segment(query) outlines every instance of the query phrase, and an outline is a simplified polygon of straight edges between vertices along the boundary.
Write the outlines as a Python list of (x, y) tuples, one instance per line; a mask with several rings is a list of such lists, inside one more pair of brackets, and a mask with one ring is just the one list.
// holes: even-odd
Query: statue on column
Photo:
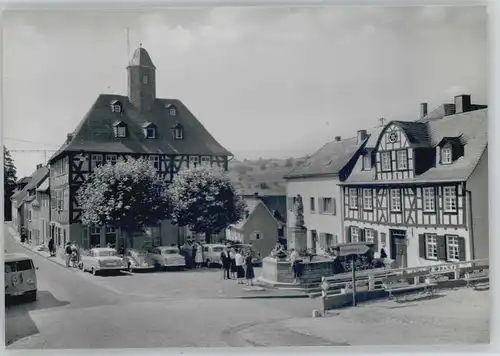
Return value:
[(303, 228), (304, 226), (304, 218), (303, 214), (304, 210), (302, 198), (300, 194), (298, 194), (295, 200), (294, 209), (293, 209), (295, 217), (295, 227)]

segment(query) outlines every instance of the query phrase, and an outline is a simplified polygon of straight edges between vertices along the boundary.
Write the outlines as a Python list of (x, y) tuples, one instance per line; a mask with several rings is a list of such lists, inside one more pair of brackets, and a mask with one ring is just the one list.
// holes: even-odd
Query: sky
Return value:
[[(19, 177), (31, 174), (37, 164), (44, 163), (44, 152), (19, 152), (23, 150), (56, 150), (87, 112), (100, 93), (127, 94), (126, 66), (133, 52), (140, 44), (147, 49), (157, 69), (157, 97), (181, 99), (218, 141), (239, 159), (297, 157), (314, 152), (335, 136), (354, 137), (358, 129), (369, 129), (377, 125), (381, 116), (389, 120), (418, 120), (420, 102), (427, 102), (430, 109), (446, 102), (453, 102), (453, 95), (470, 94), (474, 103), (487, 104), (487, 18), (485, 7), (348, 7), (333, 6), (310, 8), (263, 8), (255, 7), (170, 9), (149, 11), (39, 11), (6, 12), (3, 19), (3, 109), (4, 141), (16, 162)], [(127, 45), (126, 28), (129, 28), (130, 52)]]

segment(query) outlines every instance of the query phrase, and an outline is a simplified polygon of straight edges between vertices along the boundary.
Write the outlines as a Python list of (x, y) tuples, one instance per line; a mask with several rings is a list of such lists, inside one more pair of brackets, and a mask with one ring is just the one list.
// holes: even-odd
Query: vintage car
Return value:
[(93, 275), (95, 275), (104, 271), (121, 271), (126, 269), (127, 267), (124, 262), (123, 258), (120, 257), (115, 249), (111, 248), (93, 248), (86, 254), (81, 256), (81, 262), (80, 267), (85, 271), (91, 271)]
[(139, 249), (127, 248), (124, 252), (124, 261), (129, 271), (132, 272), (138, 270), (145, 270), (154, 268), (153, 260), (152, 259), (150, 253), (144, 250)]
[(6, 253), (4, 257), (5, 297), (6, 301), (16, 298), (21, 298), (25, 297), (30, 301), (36, 301), (37, 297), (37, 285), (36, 270), (39, 267), (35, 267), (31, 258), (25, 254), (19, 253)]
[(226, 247), (225, 245), (221, 244), (207, 244), (203, 245), (203, 256), (204, 262), (207, 267), (209, 267), (213, 264), (221, 264), (221, 253)]
[(186, 262), (185, 257), (181, 255), (179, 249), (174, 246), (161, 246), (153, 248), (151, 255), (152, 262), (155, 268), (162, 268), (175, 267), (182, 268), (186, 267)]
[(231, 248), (240, 249), (244, 251), (246, 250), (250, 250), (251, 251), (252, 259), (252, 264), (255, 265), (259, 265), (263, 262), (262, 261), (259, 251), (258, 253), (253, 246), (249, 244), (237, 243), (231, 245)]

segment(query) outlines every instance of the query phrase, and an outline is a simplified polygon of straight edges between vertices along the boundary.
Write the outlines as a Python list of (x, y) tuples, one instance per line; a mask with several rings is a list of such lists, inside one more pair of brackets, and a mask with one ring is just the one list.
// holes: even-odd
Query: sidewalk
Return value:
[[(8, 225), (8, 230), (10, 234), (19, 244), (21, 246), (26, 249), (43, 257), (52, 262), (67, 268), (66, 265), (65, 259), (60, 257), (58, 252), (56, 252), (56, 256), (50, 256), (48, 251), (46, 247), (44, 246), (45, 249), (41, 251), (38, 250), (38, 246), (36, 246), (26, 243), (21, 243), (20, 236), (15, 229)], [(68, 268), (68, 269), (76, 272), (79, 269), (72, 268)]]

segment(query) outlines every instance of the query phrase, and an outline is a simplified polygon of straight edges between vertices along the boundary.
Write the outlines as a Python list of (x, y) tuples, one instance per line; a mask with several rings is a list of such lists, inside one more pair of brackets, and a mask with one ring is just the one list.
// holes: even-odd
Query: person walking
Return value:
[(235, 254), (235, 259), (236, 271), (238, 282), (238, 284), (242, 284), (244, 283), (243, 279), (245, 278), (245, 273), (243, 265), (244, 265), (244, 258), (240, 252), (240, 250), (237, 250)]
[(247, 281), (247, 286), (252, 286), (253, 284), (253, 280), (255, 277), (253, 266), (252, 256), (250, 251), (247, 251), (245, 257), (245, 277)]
[(229, 253), (230, 263), (230, 268), (231, 276), (232, 278), (236, 278), (237, 270), (236, 262), (235, 261), (235, 257), (236, 253), (234, 249), (231, 249)]
[(196, 246), (195, 263), (197, 268), (199, 268), (201, 267), (203, 263), (202, 247), (199, 243), (197, 247)]
[(55, 238), (51, 237), (48, 243), (48, 247), (50, 256), (54, 256), (55, 255), (54, 246), (54, 239)]
[(230, 272), (231, 263), (228, 251), (227, 250), (225, 247), (221, 253), (221, 260), (223, 272), (223, 279), (231, 279)]
[(66, 261), (66, 267), (70, 267), (70, 262), (72, 251), (70, 242), (67, 242), (65, 247)]

